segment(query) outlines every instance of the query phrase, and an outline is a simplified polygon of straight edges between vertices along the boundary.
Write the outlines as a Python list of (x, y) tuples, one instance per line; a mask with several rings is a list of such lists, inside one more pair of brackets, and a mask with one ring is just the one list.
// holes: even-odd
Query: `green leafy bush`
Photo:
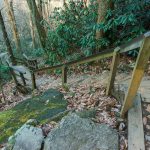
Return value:
[(49, 59), (52, 64), (54, 63), (58, 63), (60, 61), (65, 61), (69, 60), (74, 56), (80, 57), (84, 55), (89, 56), (87, 55), (91, 55), (94, 51), (96, 44), (95, 38), (95, 34), (96, 30), (93, 27), (95, 26), (97, 18), (97, 5), (94, 4), (95, 0), (91, 0), (91, 4), (87, 7), (84, 3), (83, 1), (77, 2), (71, 1), (70, 0), (68, 4), (65, 4), (64, 8), (56, 8), (54, 11), (52, 16), (50, 16), (50, 22), (52, 22), (51, 28), (49, 25), (48, 28), (48, 34), (47, 49), (49, 53)]
[(102, 24), (100, 29), (102, 29), (105, 33), (106, 36), (109, 40), (111, 45), (116, 46), (119, 44), (125, 43), (145, 32), (150, 29), (149, 23), (150, 19), (150, 1), (148, 0), (125, 0), (127, 1), (119, 0), (113, 0), (114, 2), (114, 9), (112, 10), (109, 9), (107, 12), (106, 19), (106, 21)]
[[(109, 40), (111, 45), (114, 47), (125, 43), (145, 32), (150, 29), (149, 23), (150, 19), (150, 1), (148, 0), (125, 0), (127, 1), (119, 0), (113, 0), (114, 2), (114, 9), (112, 10), (109, 9), (107, 12), (106, 21), (103, 25), (103, 29), (101, 30), (104, 30), (105, 34)], [(138, 51), (136, 50), (132, 51), (131, 50), (128, 54), (134, 57), (138, 55)]]
[[(50, 21), (50, 26), (47, 22), (48, 33), (47, 44), (46, 50), (47, 49), (49, 58), (48, 63), (53, 65), (54, 64), (80, 58), (80, 57), (84, 56), (88, 56), (96, 52), (96, 48), (104, 49), (110, 47), (115, 47), (122, 44), (126, 43), (128, 41), (149, 30), (150, 12), (150, 0), (144, 0), (113, 0), (113, 8), (107, 10), (107, 14), (103, 23), (97, 24), (97, 16), (98, 18), (97, 9), (97, 0), (91, 0), (88, 6), (85, 5), (83, 1), (79, 1), (75, 2), (71, 0), (69, 3), (65, 4), (64, 8), (56, 8), (51, 16), (49, 17)], [(97, 39), (95, 38), (96, 32), (100, 30), (104, 32), (104, 37)], [(137, 55), (136, 51), (130, 54)]]

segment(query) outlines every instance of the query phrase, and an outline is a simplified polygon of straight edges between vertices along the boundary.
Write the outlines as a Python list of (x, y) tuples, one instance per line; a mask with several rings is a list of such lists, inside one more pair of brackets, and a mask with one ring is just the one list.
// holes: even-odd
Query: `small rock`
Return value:
[[(120, 123), (125, 121), (125, 120), (119, 117), (117, 117), (117, 122)], [(119, 115), (120, 117), (120, 114)]]
[(145, 135), (145, 140), (150, 142), (150, 135)]
[(143, 124), (146, 125), (147, 123), (147, 118), (145, 116), (143, 119)]
[(122, 123), (120, 123), (119, 127), (119, 131), (123, 131), (125, 129), (125, 125), (122, 121)]
[(48, 99), (45, 103), (45, 105), (48, 105), (49, 101)]
[(150, 129), (150, 125), (146, 125), (146, 127), (149, 131)]
[(150, 112), (150, 105), (149, 103), (146, 109), (146, 111)]

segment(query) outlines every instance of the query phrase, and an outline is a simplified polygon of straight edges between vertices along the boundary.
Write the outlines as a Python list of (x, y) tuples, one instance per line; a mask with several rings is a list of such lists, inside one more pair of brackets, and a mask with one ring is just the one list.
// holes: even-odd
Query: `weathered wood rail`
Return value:
[(110, 74), (110, 78), (108, 83), (107, 90), (106, 94), (109, 95), (111, 94), (113, 88), (118, 64), (119, 64), (119, 60), (120, 54), (139, 48), (140, 48), (138, 56), (134, 70), (132, 75), (132, 79), (125, 97), (124, 102), (121, 113), (121, 116), (124, 117), (124, 116), (129, 109), (130, 109), (133, 104), (134, 98), (135, 97), (142, 78), (144, 74), (144, 70), (150, 56), (150, 32), (146, 32), (148, 33), (143, 34), (137, 38), (136, 38), (125, 44), (113, 49), (109, 49), (97, 54), (84, 58), (81, 59), (54, 66), (51, 66), (43, 68), (36, 69), (32, 70), (32, 88), (35, 89), (36, 87), (36, 80), (35, 73), (42, 71), (51, 70), (62, 69), (62, 85), (66, 84), (67, 82), (67, 68), (76, 65), (78, 65), (91, 62), (94, 61), (100, 60), (106, 58), (113, 57), (112, 62), (112, 64)]
[(25, 73), (26, 75), (26, 72), (21, 68), (19, 67), (21, 66), (10, 66), (9, 64), (9, 69), (14, 81), (16, 85), (16, 86), (20, 84), (17, 79), (17, 77), (18, 75), (21, 79), (24, 87), (25, 85), (26, 87), (26, 80), (24, 76)]
[[(9, 69), (9, 70), (14, 81), (16, 86), (16, 88), (21, 87), (25, 89), (27, 88), (27, 84), (26, 81), (30, 80), (35, 81), (35, 75), (32, 70), (38, 69), (38, 66), (37, 59), (33, 59), (29, 58), (24, 54), (23, 53), (24, 60), (23, 58), (19, 58), (15, 57), (17, 64), (18, 65), (12, 65), (10, 61), (9, 60), (9, 55), (8, 58), (3, 62), (6, 63), (8, 65)], [(34, 89), (36, 87), (35, 82), (32, 82), (32, 88)], [(31, 76), (29, 80), (28, 78), (24, 76), (28, 74), (29, 73), (30, 75), (28, 76)], [(3, 53), (2, 57), (4, 55)], [(2, 62), (1, 62), (2, 64), (4, 63)], [(21, 83), (20, 81), (21, 78)]]

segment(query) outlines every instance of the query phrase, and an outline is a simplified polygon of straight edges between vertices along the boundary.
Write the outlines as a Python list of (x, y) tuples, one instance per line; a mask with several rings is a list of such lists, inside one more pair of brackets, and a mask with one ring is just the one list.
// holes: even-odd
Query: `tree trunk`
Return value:
[(43, 49), (45, 48), (46, 34), (44, 27), (41, 25), (41, 22), (43, 19), (38, 10), (36, 5), (35, 0), (27, 0), (27, 1), (30, 11), (31, 12), (33, 21), (36, 27), (39, 38), (40, 44)]
[[(47, 10), (48, 18), (50, 15), (50, 0), (48, 0), (47, 3)], [(48, 19), (49, 22), (49, 18)]]
[(63, 5), (65, 5), (66, 1), (64, 0), (63, 1)]
[(38, 10), (41, 17), (43, 17), (43, 11), (42, 7), (43, 3), (42, 5), (42, 0), (38, 0), (37, 4), (38, 6)]
[(10, 56), (11, 61), (14, 66), (16, 64), (15, 57), (14, 57), (12, 49), (8, 36), (5, 26), (1, 12), (0, 10), (0, 24), (3, 35), (4, 40), (7, 47), (7, 50)]
[[(98, 14), (97, 23), (99, 24), (104, 22), (105, 20), (105, 18), (108, 8), (112, 8), (112, 4), (113, 5), (111, 1), (112, 0), (107, 1), (109, 0), (97, 0), (98, 6)], [(97, 31), (96, 34), (96, 39), (98, 39), (102, 38), (104, 34), (103, 31)]]
[[(105, 18), (107, 13), (107, 11), (109, 8), (113, 9), (113, 4), (112, 0), (97, 0), (98, 6), (98, 13), (97, 24), (99, 24), (105, 22)], [(104, 37), (104, 33), (101, 29), (100, 31), (96, 31), (96, 40), (98, 40)], [(99, 50), (101, 47), (100, 48), (99, 44), (97, 44), (96, 51), (96, 53), (100, 51)]]
[(43, 13), (42, 11), (43, 15), (43, 18), (47, 20), (48, 16), (47, 11), (47, 0), (44, 0), (42, 4), (42, 9)]
[(13, 30), (13, 35), (15, 42), (17, 52), (20, 54), (22, 53), (21, 44), (19, 35), (16, 23), (14, 14), (13, 5), (13, 1), (11, 0), (10, 2), (10, 4), (8, 0), (4, 0), (5, 4), (7, 8), (8, 17), (11, 22), (12, 32)]
[(45, 11), (46, 15), (46, 19), (48, 22), (49, 14), (49, 0), (46, 0), (46, 2), (45, 6), (46, 4), (45, 8), (46, 10)]
[(34, 50), (36, 47), (35, 33), (35, 28), (32, 18), (31, 13), (30, 16), (31, 19), (30, 20), (30, 26), (31, 32), (32, 42), (32, 46)]

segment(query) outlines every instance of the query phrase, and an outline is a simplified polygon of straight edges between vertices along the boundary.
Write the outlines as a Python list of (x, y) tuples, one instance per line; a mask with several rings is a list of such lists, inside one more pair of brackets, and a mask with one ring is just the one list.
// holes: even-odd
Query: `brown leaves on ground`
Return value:
[(148, 104), (146, 110), (147, 111), (150, 113), (150, 104)]
[(20, 102), (32, 96), (28, 95), (24, 95), (16, 90), (15, 85), (12, 81), (7, 83), (3, 86), (3, 96), (1, 92), (0, 94), (1, 96), (0, 99), (0, 111), (6, 110), (11, 108), (18, 104)]
[(144, 127), (145, 139), (145, 144), (146, 150), (150, 150), (150, 104), (148, 103), (143, 103), (143, 108), (142, 106), (143, 114), (143, 123)]
[(64, 96), (65, 98), (68, 102), (68, 108), (69, 110), (74, 109), (77, 111), (81, 111), (85, 109), (87, 109), (96, 108), (97, 112), (96, 118), (96, 122), (100, 123), (104, 123), (108, 124), (113, 127), (116, 127), (117, 124), (115, 116), (115, 112), (119, 112), (120, 107), (121, 107), (118, 103), (113, 97), (109, 97), (105, 95), (105, 87), (102, 85), (101, 84), (99, 80), (94, 78), (95, 79), (90, 78), (90, 80), (81, 82), (78, 84), (71, 85), (68, 89), (70, 90), (66, 92), (63, 88), (60, 88), (61, 92), (66, 96)]

